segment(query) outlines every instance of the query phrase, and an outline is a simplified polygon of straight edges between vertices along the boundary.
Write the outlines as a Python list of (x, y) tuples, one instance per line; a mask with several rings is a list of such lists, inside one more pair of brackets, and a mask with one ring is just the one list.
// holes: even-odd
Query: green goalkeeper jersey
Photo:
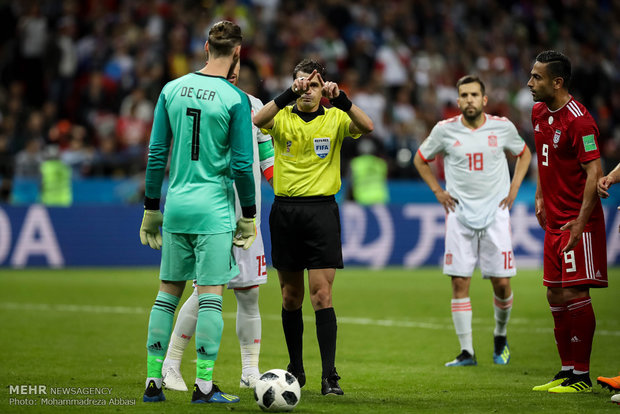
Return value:
[(169, 177), (169, 186), (165, 204), (163, 230), (172, 233), (209, 234), (229, 232), (235, 230), (235, 193), (233, 187), (234, 179), (242, 207), (255, 205), (255, 190), (252, 166), (253, 162), (253, 145), (250, 101), (246, 94), (222, 77), (211, 76), (196, 72), (184, 76), (166, 84), (160, 94), (155, 111), (149, 146), (145, 196), (159, 200), (170, 148), (172, 147)]

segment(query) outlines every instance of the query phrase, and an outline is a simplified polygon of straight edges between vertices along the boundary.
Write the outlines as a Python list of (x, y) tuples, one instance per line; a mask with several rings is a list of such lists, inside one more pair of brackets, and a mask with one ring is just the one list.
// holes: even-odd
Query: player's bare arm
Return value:
[(596, 204), (597, 198), (597, 184), (602, 175), (602, 168), (600, 159), (595, 159), (585, 164), (581, 164), (587, 175), (582, 204), (579, 216), (574, 220), (570, 221), (559, 229), (563, 231), (570, 231), (570, 237), (566, 246), (564, 247), (563, 252), (567, 252), (573, 249), (577, 243), (581, 238), (584, 229)]
[(502, 208), (506, 208), (511, 209), (518, 193), (520, 187), (529, 167), (531, 160), (531, 152), (526, 144), (523, 152), (517, 157), (514, 174), (512, 179), (508, 196), (501, 201), (499, 205)]
[(274, 123), (273, 119), (280, 109), (277, 106), (273, 100), (265, 105), (259, 112), (255, 114), (252, 120), (256, 127), (261, 128), (271, 129)]
[(537, 219), (539, 224), (543, 230), (546, 230), (546, 214), (544, 206), (543, 196), (540, 183), (540, 178), (538, 175), (537, 180), (537, 185), (535, 195), (535, 215)]
[(423, 179), (435, 195), (438, 201), (444, 208), (447, 213), (456, 211), (455, 210), (457, 200), (451, 196), (451, 194), (440, 186), (429, 165), (422, 158), (417, 152), (414, 158), (414, 164)]
[(600, 178), (597, 184), (597, 192), (600, 198), (608, 198), (609, 196), (608, 189), (614, 184), (618, 183), (620, 180), (620, 163), (606, 176)]
[(353, 104), (350, 109), (347, 113), (351, 119), (351, 123), (349, 127), (349, 131), (352, 135), (359, 134), (368, 134), (374, 130), (374, 125), (372, 121), (368, 115), (360, 108), (357, 105)]

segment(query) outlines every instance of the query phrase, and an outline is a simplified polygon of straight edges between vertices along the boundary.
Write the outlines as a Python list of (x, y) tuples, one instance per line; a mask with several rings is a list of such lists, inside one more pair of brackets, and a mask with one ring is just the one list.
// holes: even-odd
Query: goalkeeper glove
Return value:
[(233, 240), (233, 244), (238, 247), (243, 247), (244, 251), (250, 248), (256, 237), (256, 223), (255, 218), (248, 218), (242, 217), (237, 221), (237, 225), (234, 238)]
[(145, 209), (142, 223), (140, 229), (140, 240), (143, 245), (148, 245), (153, 249), (160, 250), (162, 245), (162, 237), (159, 228), (163, 223), (163, 214), (158, 210), (153, 210)]

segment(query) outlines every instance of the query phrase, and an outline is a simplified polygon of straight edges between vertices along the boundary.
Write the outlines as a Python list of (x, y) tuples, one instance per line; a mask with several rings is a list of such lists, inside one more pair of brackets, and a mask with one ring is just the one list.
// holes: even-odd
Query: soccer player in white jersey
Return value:
[[(239, 268), (239, 274), (228, 283), (228, 289), (234, 289), (237, 305), (236, 330), (241, 349), (242, 371), (240, 382), (240, 388), (253, 388), (260, 375), (258, 366), (261, 340), (261, 321), (258, 302), (258, 286), (267, 282), (267, 272), (263, 241), (260, 228), (261, 180), (261, 171), (271, 185), (273, 175), (274, 153), (271, 137), (262, 133), (257, 127), (252, 126), (254, 161), (253, 168), (256, 199), (256, 222), (257, 238), (248, 250), (234, 248), (233, 253)], [(163, 366), (163, 383), (166, 388), (179, 391), (187, 391), (188, 389), (181, 375), (180, 366), (183, 353), (195, 331), (198, 308), (198, 295), (195, 287), (193, 292), (180, 309)], [(250, 100), (253, 115), (263, 107), (262, 101), (247, 93)], [(240, 69), (239, 61), (228, 80), (236, 86)], [(242, 213), (237, 196), (236, 205), (237, 217)]]
[[(510, 350), (507, 343), (507, 328), (513, 301), (510, 279), (516, 272), (511, 240), (509, 210), (512, 206), (531, 160), (531, 153), (513, 124), (507, 118), (488, 115), (482, 111), (487, 103), (484, 84), (478, 77), (469, 75), (462, 78), (457, 82), (458, 95), (457, 104), (463, 114), (437, 123), (416, 154), (414, 163), (421, 176), (446, 210), (446, 231), (443, 273), (450, 276), (452, 281), (452, 295), (451, 308), (454, 325), (461, 347), (461, 353), (445, 366), (460, 366), (477, 365), (472, 336), (472, 310), (469, 294), (471, 278), (475, 265), (479, 261), (483, 278), (491, 280), (494, 293), (494, 311), (495, 319), (493, 360), (497, 364), (507, 364), (510, 359)], [(446, 190), (442, 189), (428, 164), (438, 154), (443, 154), (446, 182)], [(517, 157), (514, 175), (511, 182), (505, 153), (506, 149)]]

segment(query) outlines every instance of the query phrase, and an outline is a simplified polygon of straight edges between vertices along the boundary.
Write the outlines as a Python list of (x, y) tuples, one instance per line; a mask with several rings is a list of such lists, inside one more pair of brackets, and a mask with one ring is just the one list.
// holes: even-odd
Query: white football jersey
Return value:
[(493, 221), (499, 203), (509, 194), (510, 182), (509, 169), (504, 151), (507, 150), (518, 156), (525, 150), (525, 143), (518, 133), (515, 126), (507, 118), (484, 114), (485, 122), (479, 128), (472, 130), (463, 124), (461, 115), (437, 123), (428, 137), (419, 148), (419, 153), (425, 161), (430, 161), (439, 153), (444, 153), (444, 167), (446, 182), (446, 189), (458, 202), (456, 209), (457, 217), (461, 223), (473, 229), (484, 229)]
[[(256, 204), (256, 225), (260, 227), (261, 209), (261, 189), (262, 173), (261, 162), (259, 156), (259, 151), (258, 144), (267, 141), (271, 141), (272, 137), (269, 135), (265, 134), (258, 128), (252, 124), (253, 150), (254, 163), (253, 164), (253, 171), (255, 184)], [(245, 94), (249, 97), (251, 104), (251, 112), (252, 118), (265, 105), (257, 98), (249, 94)], [(238, 220), (241, 216), (241, 208), (237, 193), (236, 186), (235, 188), (235, 199), (236, 217)], [(270, 165), (273, 165), (273, 158), (271, 158)], [(264, 164), (263, 168), (267, 168)]]

